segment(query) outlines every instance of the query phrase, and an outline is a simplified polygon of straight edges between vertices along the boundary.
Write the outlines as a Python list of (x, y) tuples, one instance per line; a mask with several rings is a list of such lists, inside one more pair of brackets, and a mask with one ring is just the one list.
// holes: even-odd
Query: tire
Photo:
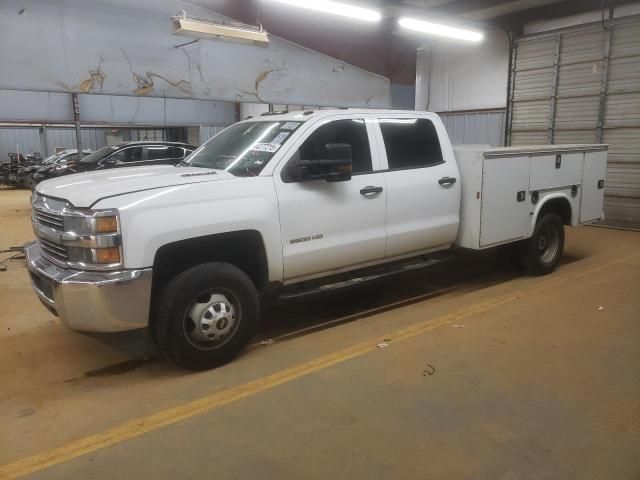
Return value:
[(190, 370), (205, 370), (225, 364), (235, 358), (245, 347), (253, 334), (259, 318), (259, 300), (257, 291), (251, 279), (242, 271), (233, 265), (224, 263), (206, 263), (189, 269), (176, 276), (161, 292), (154, 303), (155, 317), (151, 323), (152, 337), (163, 356), (182, 368)]
[(537, 276), (546, 275), (554, 271), (562, 255), (564, 244), (564, 225), (560, 216), (554, 213), (546, 213), (537, 222), (532, 237), (522, 242), (518, 247), (518, 254), (520, 266), (528, 274)]

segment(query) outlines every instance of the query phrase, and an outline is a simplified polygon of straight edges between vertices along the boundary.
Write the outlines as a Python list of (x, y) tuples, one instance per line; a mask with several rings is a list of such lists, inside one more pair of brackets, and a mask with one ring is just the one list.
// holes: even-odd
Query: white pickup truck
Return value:
[(562, 254), (565, 224), (574, 226), (602, 218), (607, 145), (562, 145), (513, 148), (465, 147), (453, 149), (438, 115), (425, 112), (361, 110), (324, 110), (263, 116), (236, 123), (204, 144), (178, 166), (138, 167), (72, 175), (40, 183), (32, 196), (32, 221), (37, 240), (26, 248), (27, 262), (33, 286), (41, 301), (71, 328), (79, 331), (110, 332), (149, 327), (161, 353), (177, 364), (188, 369), (206, 369), (230, 360), (245, 347), (259, 319), (261, 301), (268, 297), (291, 298), (355, 284), (392, 272), (429, 264), (429, 254), (454, 247), (483, 249), (514, 242), (524, 270), (537, 275), (552, 272)]

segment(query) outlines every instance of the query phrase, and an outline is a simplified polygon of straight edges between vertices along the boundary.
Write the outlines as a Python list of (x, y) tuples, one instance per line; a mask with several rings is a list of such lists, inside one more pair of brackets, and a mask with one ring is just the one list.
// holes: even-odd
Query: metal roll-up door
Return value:
[(610, 143), (605, 196), (605, 224), (640, 229), (640, 17), (615, 18), (604, 29), (600, 23), (582, 26), (535, 37), (525, 37), (515, 41), (513, 53), (507, 136), (507, 145), (580, 143)]

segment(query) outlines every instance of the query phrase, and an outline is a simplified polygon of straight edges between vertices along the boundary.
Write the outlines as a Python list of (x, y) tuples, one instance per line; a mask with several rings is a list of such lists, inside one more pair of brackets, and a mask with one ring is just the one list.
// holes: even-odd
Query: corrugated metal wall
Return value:
[(200, 145), (206, 141), (210, 138), (214, 136), (227, 127), (225, 126), (220, 126), (200, 125)]
[[(49, 152), (54, 152), (57, 148), (74, 149), (77, 147), (76, 140), (76, 133), (74, 128), (52, 128), (50, 127), (46, 129), (47, 140), (47, 144)], [(82, 135), (83, 149), (96, 150), (106, 145), (106, 136), (105, 129), (82, 129)]]
[(610, 143), (606, 183), (605, 206), (606, 225), (640, 228), (640, 17), (618, 18), (605, 29), (599, 24), (582, 26), (555, 33), (518, 40), (512, 53), (511, 93), (506, 144)]
[(452, 112), (439, 113), (453, 145), (470, 144), (485, 144), (493, 146), (500, 146), (504, 145), (505, 120), (505, 110), (492, 110), (490, 111)]
[(18, 150), (20, 153), (27, 154), (37, 152), (41, 152), (41, 142), (38, 128), (0, 128), (0, 163), (9, 161), (8, 153), (14, 153)]

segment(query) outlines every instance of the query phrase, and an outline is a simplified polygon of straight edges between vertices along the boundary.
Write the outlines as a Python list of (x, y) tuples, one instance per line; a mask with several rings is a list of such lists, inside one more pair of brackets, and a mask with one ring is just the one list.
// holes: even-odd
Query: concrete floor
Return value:
[[(269, 310), (254, 344), (234, 363), (210, 372), (186, 373), (159, 359), (145, 331), (107, 336), (89, 336), (69, 331), (40, 305), (30, 287), (23, 261), (12, 260), (0, 277), (0, 478), (164, 478), (281, 479), (285, 478), (558, 479), (640, 479), (640, 233), (585, 227), (568, 230), (564, 261), (555, 274), (537, 279), (516, 274), (492, 254), (461, 254), (449, 264), (387, 284)], [(0, 249), (31, 240), (27, 192), (0, 190)]]

